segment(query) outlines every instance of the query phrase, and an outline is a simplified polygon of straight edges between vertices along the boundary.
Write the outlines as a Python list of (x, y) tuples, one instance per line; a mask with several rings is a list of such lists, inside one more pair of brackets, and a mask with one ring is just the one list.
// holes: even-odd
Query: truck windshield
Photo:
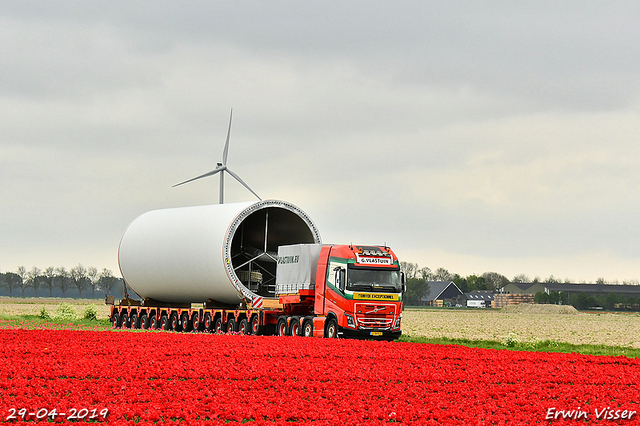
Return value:
[(359, 268), (349, 265), (348, 269), (347, 284), (346, 288), (353, 291), (364, 290), (378, 292), (402, 292), (401, 274), (400, 270), (394, 270), (375, 268)]

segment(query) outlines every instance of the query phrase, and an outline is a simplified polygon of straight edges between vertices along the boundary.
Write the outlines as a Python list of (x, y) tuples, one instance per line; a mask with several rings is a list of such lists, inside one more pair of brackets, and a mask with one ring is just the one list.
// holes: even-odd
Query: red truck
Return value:
[[(388, 246), (301, 244), (278, 246), (275, 285), (275, 297), (263, 297), (245, 298), (236, 306), (221, 304), (210, 299), (203, 303), (161, 302), (148, 297), (138, 301), (126, 297), (111, 307), (111, 320), (114, 327), (211, 332), (238, 332), (242, 334), (311, 336), (332, 338), (341, 337), (393, 340), (401, 337), (402, 297), (406, 280), (400, 269), (397, 257)], [(260, 279), (258, 271), (248, 271), (255, 279)]]

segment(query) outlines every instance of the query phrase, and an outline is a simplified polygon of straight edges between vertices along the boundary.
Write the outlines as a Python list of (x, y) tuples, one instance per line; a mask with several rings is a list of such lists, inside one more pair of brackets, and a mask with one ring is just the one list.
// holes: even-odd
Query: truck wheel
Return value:
[(307, 337), (312, 337), (313, 335), (313, 319), (311, 318), (305, 318), (303, 322), (302, 329), (302, 336)]
[(138, 316), (137, 312), (134, 311), (131, 315), (130, 320), (131, 324), (131, 328), (135, 329), (139, 329), (140, 328), (138, 320)]
[(206, 313), (204, 317), (204, 331), (207, 332), (211, 332), (213, 328), (213, 322), (212, 317), (210, 313)]
[(189, 326), (190, 325), (189, 314), (188, 312), (183, 312), (181, 316), (181, 325), (179, 325), (182, 331), (187, 332), (192, 330)]
[(232, 317), (231, 319), (230, 317), (227, 323), (227, 333), (237, 332), (237, 326), (235, 318)]
[(214, 324), (214, 328), (213, 329), (216, 334), (219, 334), (224, 333), (223, 328), (223, 326), (221, 318), (217, 318)]
[(140, 316), (139, 319), (140, 324), (140, 328), (146, 330), (149, 328), (149, 322), (147, 314), (143, 312)]
[(169, 324), (170, 330), (173, 330), (177, 332), (181, 329), (177, 312), (173, 312), (171, 315)]
[(122, 327), (125, 328), (129, 328), (130, 326), (128, 314), (125, 312), (123, 313), (122, 313), (120, 321)]
[(163, 313), (160, 320), (160, 328), (167, 331), (170, 330), (170, 324), (169, 319), (166, 313)]
[(116, 312), (114, 312), (112, 316), (111, 321), (114, 329), (115, 328), (119, 328), (121, 325), (120, 317), (118, 313)]
[(250, 324), (251, 334), (256, 335), (260, 335), (262, 332), (262, 328), (260, 325), (259, 317), (258, 315), (254, 315), (251, 320)]
[(289, 324), (290, 331), (290, 335), (293, 336), (301, 336), (301, 329), (300, 318), (296, 316), (295, 316), (290, 319), (290, 326)]
[(276, 335), (279, 336), (285, 336), (289, 335), (289, 328), (287, 322), (287, 318), (284, 316), (280, 316), (277, 321), (276, 328)]
[(326, 325), (325, 328), (325, 337), (330, 338), (337, 338), (338, 334), (338, 329), (337, 322), (336, 320), (332, 318), (332, 319), (328, 320)]
[(239, 322), (238, 326), (238, 330), (240, 334), (245, 335), (249, 335), (251, 334), (251, 330), (249, 327), (248, 319), (244, 318)]
[(194, 312), (192, 318), (191, 325), (192, 323), (192, 331), (196, 332), (200, 330), (201, 326), (201, 322), (199, 320), (199, 314), (198, 312)]
[(158, 325), (159, 325), (157, 317), (154, 312), (149, 321), (149, 328), (153, 330), (154, 330), (158, 329)]

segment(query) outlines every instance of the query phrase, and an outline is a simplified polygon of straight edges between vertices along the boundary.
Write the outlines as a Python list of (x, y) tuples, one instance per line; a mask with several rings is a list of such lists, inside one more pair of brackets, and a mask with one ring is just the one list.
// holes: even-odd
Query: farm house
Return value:
[(455, 302), (463, 293), (453, 281), (428, 281), (430, 291), (428, 295), (422, 297), (421, 300), (422, 304), (426, 306), (451, 306), (455, 304)]

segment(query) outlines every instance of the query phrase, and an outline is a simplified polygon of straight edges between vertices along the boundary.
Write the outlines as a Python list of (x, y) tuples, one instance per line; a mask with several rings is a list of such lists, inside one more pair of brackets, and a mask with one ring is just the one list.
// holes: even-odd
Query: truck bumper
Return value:
[(370, 330), (357, 330), (339, 327), (338, 336), (342, 338), (364, 339), (379, 340), (388, 340), (386, 341), (397, 340), (402, 334), (402, 330), (395, 331), (383, 330), (384, 331)]

